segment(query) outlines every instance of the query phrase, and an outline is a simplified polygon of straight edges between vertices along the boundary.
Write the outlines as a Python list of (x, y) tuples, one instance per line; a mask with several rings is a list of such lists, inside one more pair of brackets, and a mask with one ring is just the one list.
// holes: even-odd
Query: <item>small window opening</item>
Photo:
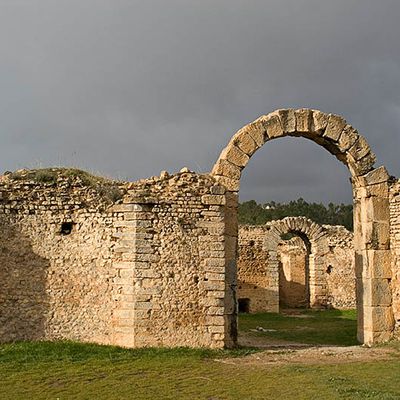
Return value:
[(61, 226), (61, 234), (64, 235), (69, 235), (72, 231), (73, 227), (73, 223), (71, 222), (63, 222)]
[(330, 274), (331, 274), (332, 270), (333, 270), (333, 266), (332, 265), (328, 265), (328, 266), (326, 270), (327, 273)]
[(246, 298), (243, 298), (238, 300), (238, 309), (239, 313), (249, 313), (250, 307), (250, 299)]

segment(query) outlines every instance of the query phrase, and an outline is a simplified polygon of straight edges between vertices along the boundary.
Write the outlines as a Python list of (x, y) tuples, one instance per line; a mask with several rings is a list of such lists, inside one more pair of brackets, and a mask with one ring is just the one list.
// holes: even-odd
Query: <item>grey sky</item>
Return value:
[[(385, 164), (392, 175), (399, 175), (400, 119), (400, 2), (396, 0), (371, 1), (367, 0), (282, 0), (272, 1), (240, 0), (141, 0), (0, 0), (0, 169), (5, 170), (57, 165), (78, 167), (110, 176), (133, 180), (159, 174), (162, 169), (174, 172), (185, 166), (202, 173), (210, 170), (219, 153), (237, 129), (261, 115), (282, 107), (310, 107), (342, 115), (367, 138), (378, 158), (378, 164)], [(351, 195), (347, 169), (322, 148), (304, 139), (288, 138), (269, 143), (254, 156), (243, 174), (241, 199), (286, 201), (301, 196), (310, 201), (350, 201)]]

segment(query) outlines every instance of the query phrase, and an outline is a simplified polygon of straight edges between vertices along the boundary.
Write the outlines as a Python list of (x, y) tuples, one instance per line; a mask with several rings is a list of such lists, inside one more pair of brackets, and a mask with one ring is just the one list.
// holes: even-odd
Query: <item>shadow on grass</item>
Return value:
[(298, 310), (291, 312), (284, 312), (280, 314), (274, 313), (239, 314), (239, 332), (248, 336), (254, 336), (260, 338), (265, 338), (265, 343), (271, 342), (285, 344), (294, 344), (350, 346), (358, 344), (356, 337), (357, 331), (356, 310), (333, 310)]
[(56, 342), (43, 341), (31, 342), (25, 341), (0, 345), (0, 365), (9, 363), (24, 364), (59, 361), (64, 362), (86, 362), (92, 360), (101, 360), (111, 362), (117, 362), (142, 359), (156, 359), (161, 360), (187, 358), (198, 360), (231, 357), (240, 357), (260, 351), (255, 348), (215, 349), (179, 347), (177, 348), (145, 348), (131, 349), (114, 346), (93, 344), (89, 343), (81, 343), (69, 341), (54, 341)]

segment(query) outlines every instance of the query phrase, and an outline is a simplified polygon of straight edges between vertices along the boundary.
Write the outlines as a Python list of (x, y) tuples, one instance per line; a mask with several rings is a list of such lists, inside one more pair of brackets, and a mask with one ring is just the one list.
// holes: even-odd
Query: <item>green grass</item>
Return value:
[(5, 399), (136, 399), (249, 399), (325, 399), (400, 399), (400, 386), (397, 381), (400, 374), (400, 360), (334, 365), (293, 365), (281, 366), (247, 365), (224, 363), (226, 357), (237, 357), (245, 355), (250, 350), (240, 349), (234, 351), (180, 348), (176, 349), (123, 349), (116, 347), (66, 342), (41, 342), (0, 345), (0, 399)]
[[(248, 314), (241, 314), (239, 317), (239, 329), (246, 334), (265, 338), (267, 344), (269, 340), (320, 345), (339, 345), (343, 346), (356, 345), (357, 323), (355, 310), (322, 310), (320, 311), (308, 310), (297, 311), (299, 315), (307, 318), (301, 318), (291, 315), (270, 313)], [(262, 328), (268, 332), (257, 330), (257, 326)]]

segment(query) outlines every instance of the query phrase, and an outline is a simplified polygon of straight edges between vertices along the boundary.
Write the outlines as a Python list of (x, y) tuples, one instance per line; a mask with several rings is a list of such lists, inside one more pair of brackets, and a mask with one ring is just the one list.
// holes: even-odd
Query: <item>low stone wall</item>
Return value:
[[(290, 307), (301, 307), (306, 305), (310, 289), (307, 285), (309, 280), (309, 272), (308, 257), (315, 257), (309, 250), (310, 244), (306, 246), (303, 240), (298, 237), (288, 241), (282, 240), (276, 246), (270, 245), (277, 241), (272, 229), (278, 221), (274, 221), (261, 226), (240, 226), (239, 231), (238, 286), (238, 299), (249, 299), (248, 306), (248, 312), (278, 312), (279, 304)], [(316, 275), (318, 279), (315, 284), (324, 287), (324, 297), (318, 306), (341, 308), (354, 308), (356, 304), (353, 235), (343, 227), (324, 225), (321, 228), (320, 251), (318, 255), (318, 261), (319, 269), (324, 272)], [(296, 223), (292, 221), (294, 228), (292, 232), (296, 232)]]

